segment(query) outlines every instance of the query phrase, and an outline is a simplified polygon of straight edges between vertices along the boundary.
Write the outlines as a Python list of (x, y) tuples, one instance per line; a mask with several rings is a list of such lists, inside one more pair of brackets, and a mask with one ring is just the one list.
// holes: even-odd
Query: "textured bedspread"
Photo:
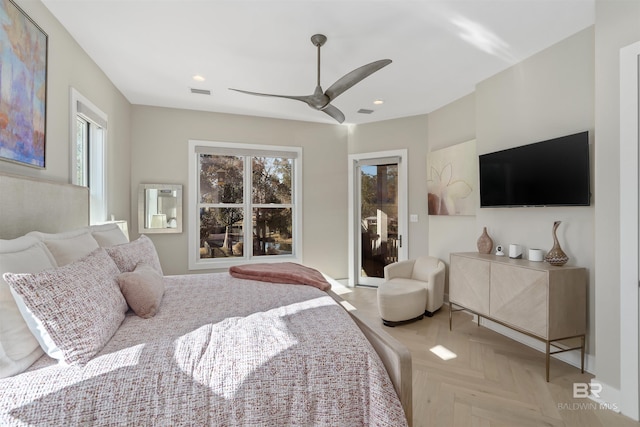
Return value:
[(0, 380), (0, 425), (66, 426), (79, 425), (187, 426), (405, 426), (406, 422), (400, 402), (381, 362), (373, 349), (346, 312), (327, 294), (313, 287), (266, 283), (231, 278), (227, 273), (167, 277), (165, 295), (158, 315), (145, 320), (130, 313), (106, 347), (85, 366), (59, 366), (45, 356), (23, 374)]

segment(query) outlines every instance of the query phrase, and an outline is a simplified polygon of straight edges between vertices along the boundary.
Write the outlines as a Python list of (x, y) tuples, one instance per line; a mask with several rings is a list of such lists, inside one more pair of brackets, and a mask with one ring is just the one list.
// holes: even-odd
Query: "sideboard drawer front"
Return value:
[(548, 275), (546, 271), (536, 270), (497, 263), (493, 263), (491, 267), (490, 290), (490, 317), (494, 318), (499, 321), (504, 322), (543, 338), (548, 338)]
[(485, 315), (489, 315), (489, 284), (491, 267), (491, 263), (487, 261), (469, 258), (463, 256), (451, 255), (449, 286), (449, 300), (469, 309)]

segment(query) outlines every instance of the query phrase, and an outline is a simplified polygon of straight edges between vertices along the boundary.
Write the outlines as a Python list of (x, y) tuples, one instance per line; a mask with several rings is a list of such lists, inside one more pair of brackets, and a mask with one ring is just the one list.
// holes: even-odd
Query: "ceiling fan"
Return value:
[(345, 119), (344, 114), (337, 108), (329, 103), (336, 99), (341, 94), (365, 78), (384, 67), (392, 62), (390, 59), (379, 60), (362, 66), (348, 73), (339, 79), (324, 92), (320, 85), (320, 49), (326, 41), (327, 37), (321, 34), (316, 34), (311, 37), (311, 41), (317, 48), (317, 84), (313, 94), (304, 96), (294, 96), (260, 93), (230, 88), (230, 90), (252, 95), (284, 98), (298, 100), (304, 102), (312, 108), (326, 113), (341, 124)]

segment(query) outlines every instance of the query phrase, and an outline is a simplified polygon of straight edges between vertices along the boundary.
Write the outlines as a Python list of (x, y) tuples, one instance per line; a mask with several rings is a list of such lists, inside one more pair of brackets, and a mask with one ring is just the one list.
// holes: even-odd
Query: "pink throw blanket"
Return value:
[(236, 278), (262, 281), (275, 283), (298, 284), (310, 285), (327, 292), (331, 287), (330, 283), (326, 281), (323, 275), (317, 270), (300, 264), (289, 262), (283, 263), (260, 263), (237, 266), (233, 266), (229, 269), (229, 273)]

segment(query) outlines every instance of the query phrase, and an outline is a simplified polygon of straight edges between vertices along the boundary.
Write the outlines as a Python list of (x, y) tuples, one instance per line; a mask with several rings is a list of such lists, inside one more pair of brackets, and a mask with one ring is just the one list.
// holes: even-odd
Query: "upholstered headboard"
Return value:
[(0, 173), (0, 239), (12, 239), (33, 231), (52, 233), (74, 229), (89, 225), (89, 195), (88, 188), (62, 183)]

